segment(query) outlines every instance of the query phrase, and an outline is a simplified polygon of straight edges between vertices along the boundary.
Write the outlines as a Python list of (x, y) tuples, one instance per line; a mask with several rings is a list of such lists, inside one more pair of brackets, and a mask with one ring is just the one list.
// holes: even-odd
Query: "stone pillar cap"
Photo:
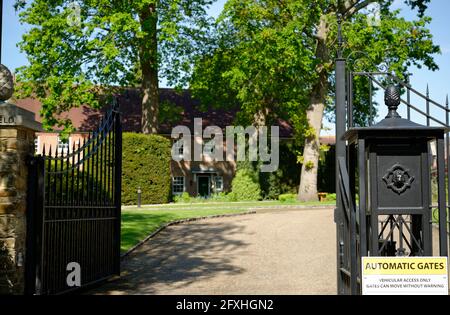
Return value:
[(0, 101), (0, 128), (11, 127), (21, 127), (29, 129), (35, 131), (42, 131), (42, 124), (35, 120), (35, 114), (28, 110), (21, 108), (14, 104)]

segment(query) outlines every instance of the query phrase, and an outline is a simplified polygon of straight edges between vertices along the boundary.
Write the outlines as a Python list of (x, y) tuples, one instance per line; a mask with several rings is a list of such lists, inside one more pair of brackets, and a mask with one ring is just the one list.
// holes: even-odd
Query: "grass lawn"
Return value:
[(160, 205), (154, 205), (142, 206), (142, 208), (132, 207), (123, 207), (122, 212), (122, 235), (121, 248), (123, 253), (165, 224), (177, 220), (224, 214), (243, 213), (254, 209), (298, 205), (304, 206), (327, 205), (333, 205), (335, 202), (318, 202), (308, 203), (290, 202), (268, 201), (262, 201), (258, 202), (219, 202), (183, 203)]

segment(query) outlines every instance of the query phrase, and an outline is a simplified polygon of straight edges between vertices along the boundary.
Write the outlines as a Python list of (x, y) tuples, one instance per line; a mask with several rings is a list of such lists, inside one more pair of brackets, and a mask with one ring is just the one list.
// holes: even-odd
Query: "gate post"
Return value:
[[(0, 74), (0, 191), (0, 294), (24, 294), (24, 278), (26, 246), (26, 208), (28, 171), (27, 162), (30, 155), (34, 155), (34, 142), (35, 132), (41, 130), (41, 124), (35, 121), (33, 113), (16, 106), (5, 101), (11, 97), (12, 91), (12, 78), (7, 68), (1, 65)], [(8, 84), (8, 92), (3, 88)]]
[(342, 45), (343, 43), (341, 29), (341, 17), (338, 15), (338, 58), (336, 59), (335, 78), (335, 100), (336, 122), (336, 156), (336, 173), (335, 177), (336, 181), (336, 203), (335, 218), (337, 242), (337, 284), (338, 294), (344, 294), (343, 280), (340, 271), (342, 259), (343, 251), (344, 250), (341, 229), (342, 229), (343, 219), (342, 214), (343, 208), (340, 187), (340, 182), (339, 167), (338, 162), (340, 158), (346, 159), (346, 142), (342, 138), (346, 130), (346, 60), (342, 56)]

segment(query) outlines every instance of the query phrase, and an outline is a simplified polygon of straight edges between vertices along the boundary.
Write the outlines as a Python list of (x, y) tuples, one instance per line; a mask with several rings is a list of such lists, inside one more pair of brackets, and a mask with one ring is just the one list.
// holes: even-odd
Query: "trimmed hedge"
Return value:
[(171, 175), (170, 171), (171, 151), (171, 144), (170, 140), (158, 135), (149, 135), (133, 133), (123, 133), (123, 148), (122, 171), (122, 204), (128, 205), (137, 204), (137, 190), (139, 186), (142, 192), (141, 197), (142, 204), (153, 204), (166, 203), (170, 201), (171, 189)]

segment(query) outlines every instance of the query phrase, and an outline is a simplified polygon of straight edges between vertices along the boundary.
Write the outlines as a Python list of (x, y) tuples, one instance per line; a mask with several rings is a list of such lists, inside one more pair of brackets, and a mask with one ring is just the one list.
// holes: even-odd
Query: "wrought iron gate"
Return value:
[[(369, 98), (367, 102), (370, 108), (368, 125), (372, 126), (374, 118), (373, 95), (376, 88), (382, 91), (387, 89), (387, 81), (403, 90), (403, 95), (399, 101), (406, 106), (406, 119), (412, 121), (414, 117), (421, 117), (426, 126), (446, 127), (445, 137), (436, 141), (438, 170), (442, 173), (438, 177), (439, 200), (437, 205), (430, 202), (428, 215), (433, 218), (425, 228), (429, 230), (434, 222), (439, 224), (439, 250), (441, 255), (446, 256), (448, 252), (448, 216), (445, 211), (450, 208), (450, 176), (445, 184), (444, 168), (438, 165), (445, 165), (445, 171), (448, 175), (450, 159), (450, 112), (448, 96), (444, 105), (431, 99), (428, 91), (424, 94), (416, 90), (408, 83), (401, 80), (393, 74), (383, 70), (376, 72), (351, 71), (347, 66), (350, 62), (342, 56), (342, 39), (339, 33), (339, 45), (335, 76), (336, 90), (336, 171), (337, 203), (335, 213), (337, 249), (337, 276), (338, 294), (361, 294), (361, 256), (368, 256), (367, 239), (379, 237), (379, 251), (369, 254), (377, 257), (382, 251), (387, 256), (404, 255), (409, 253), (396, 252), (396, 248), (391, 248), (393, 243), (392, 234), (396, 228), (400, 236), (399, 241), (404, 241), (402, 229), (406, 231), (415, 224), (413, 216), (389, 215), (385, 219), (374, 223), (379, 225), (379, 235), (370, 236), (374, 233), (370, 229), (371, 219), (366, 213), (365, 205), (355, 200), (358, 193), (359, 201), (367, 199), (367, 189), (358, 189), (363, 185), (367, 185), (368, 180), (364, 173), (356, 174), (355, 170), (365, 166), (368, 161), (360, 148), (365, 146), (364, 140), (347, 144), (343, 137), (346, 132), (355, 127), (354, 117), (353, 96), (354, 81), (355, 77), (363, 77), (367, 79)], [(405, 250), (414, 255), (421, 246), (417, 241), (420, 237), (412, 237), (410, 243), (405, 239)], [(430, 253), (430, 246), (426, 251), (417, 255)], [(426, 183), (423, 187), (427, 190), (431, 186)], [(413, 235), (418, 232), (409, 230), (409, 234)], [(445, 185), (447, 189), (447, 198), (445, 191)], [(420, 107), (420, 102), (424, 108)]]
[(30, 160), (29, 193), (27, 216), (28, 228), (26, 274), (26, 293), (31, 294), (58, 294), (65, 293), (81, 288), (67, 283), (67, 277), (72, 270), (68, 264), (75, 263), (80, 266), (81, 287), (95, 283), (120, 272), (121, 184), (122, 133), (120, 114), (115, 100), (114, 105), (101, 121), (97, 130), (78, 142), (71, 144), (71, 148), (57, 147), (43, 148), (42, 155), (35, 156)]

